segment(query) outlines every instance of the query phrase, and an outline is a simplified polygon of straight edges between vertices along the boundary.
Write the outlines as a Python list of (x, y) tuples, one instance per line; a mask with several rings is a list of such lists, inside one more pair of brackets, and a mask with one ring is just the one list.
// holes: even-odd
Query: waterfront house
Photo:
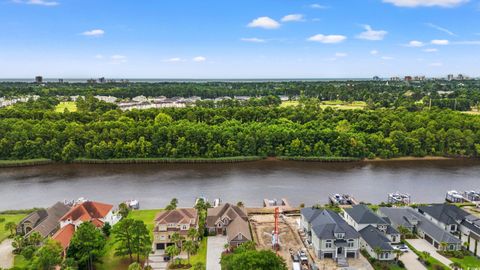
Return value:
[(308, 238), (312, 243), (314, 251), (317, 257), (321, 259), (330, 258), (337, 260), (343, 260), (346, 258), (358, 258), (360, 245), (360, 234), (351, 226), (337, 213), (327, 209), (321, 209), (305, 208), (301, 210), (301, 225)]
[(253, 240), (252, 239), (250, 232), (248, 221), (248, 217), (244, 208), (227, 203), (215, 208), (210, 208), (207, 210), (206, 227), (210, 234), (222, 234), (227, 235), (228, 242), (233, 248), (245, 242)]
[(113, 205), (91, 201), (84, 201), (75, 205), (59, 220), (60, 230), (58, 230), (52, 238), (57, 241), (62, 245), (64, 254), (68, 248), (70, 241), (78, 227), (85, 222), (90, 222), (98, 228), (102, 228), (106, 222), (112, 226), (116, 224), (121, 218), (118, 214), (114, 212)]
[(394, 244), (398, 244), (401, 240), (401, 236), (399, 232), (388, 223), (387, 221), (376, 214), (366, 205), (356, 205), (351, 208), (346, 208), (343, 213), (344, 217), (348, 224), (355, 228), (359, 232), (368, 226), (372, 226), (376, 228), (388, 239), (390, 243)]
[(380, 214), (388, 218), (392, 226), (398, 230), (399, 225), (418, 235), (436, 248), (440, 250), (442, 242), (446, 244), (446, 250), (461, 250), (461, 241), (448, 231), (438, 226), (423, 215), (417, 211), (410, 207), (394, 208), (381, 207), (379, 211)]
[(454, 234), (461, 239), (461, 243), (465, 243), (469, 250), (477, 256), (480, 256), (480, 218), (477, 217), (454, 205), (446, 204), (434, 204), (432, 205), (419, 207), (419, 212), (425, 216), (429, 220), (438, 226)]
[(360, 243), (361, 248), (367, 251), (367, 252), (372, 258), (376, 258), (378, 260), (386, 261), (395, 259), (396, 256), (394, 252), (394, 249), (391, 244), (390, 239), (386, 237), (385, 233), (377, 228), (376, 226), (369, 225), (360, 230), (359, 232), (361, 236)]
[(158, 213), (154, 221), (154, 235), (153, 246), (155, 250), (165, 250), (166, 247), (174, 244), (171, 240), (172, 234), (177, 233), (183, 236), (187, 236), (189, 229), (192, 228), (198, 229), (198, 214), (196, 209), (192, 208), (180, 208), (173, 210), (165, 211)]
[(58, 202), (47, 209), (41, 209), (34, 212), (30, 214), (22, 220), (19, 223), (17, 227), (17, 233), (23, 235), (27, 236), (34, 232), (38, 233), (44, 238), (51, 236), (59, 229), (59, 221), (61, 217), (67, 213), (70, 209), (70, 207), (60, 202)]

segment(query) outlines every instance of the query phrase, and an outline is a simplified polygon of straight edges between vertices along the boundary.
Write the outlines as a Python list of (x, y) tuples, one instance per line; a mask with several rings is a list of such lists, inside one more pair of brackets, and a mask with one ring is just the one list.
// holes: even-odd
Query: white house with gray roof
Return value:
[(376, 226), (369, 225), (358, 232), (361, 234), (360, 244), (362, 249), (366, 250), (371, 257), (383, 261), (394, 260), (396, 256), (394, 252), (394, 249), (391, 244), (390, 239), (386, 237), (385, 233), (379, 230)]
[(467, 243), (468, 249), (477, 256), (480, 256), (480, 218), (477, 217), (454, 205), (446, 204), (435, 204), (427, 206), (419, 206), (419, 212), (438, 226), (454, 234), (459, 237), (462, 243)]
[(397, 229), (401, 226), (409, 230), (423, 238), (437, 249), (441, 250), (441, 243), (446, 243), (446, 250), (461, 250), (461, 240), (444, 229), (434, 223), (417, 211), (409, 207), (395, 208), (381, 207), (378, 212), (389, 219), (391, 223), (391, 225)]
[(331, 258), (335, 260), (345, 260), (345, 258), (358, 258), (360, 246), (360, 234), (352, 227), (337, 213), (327, 209), (321, 209), (305, 208), (301, 210), (301, 225), (303, 229), (312, 243), (316, 256), (321, 259), (327, 258)]

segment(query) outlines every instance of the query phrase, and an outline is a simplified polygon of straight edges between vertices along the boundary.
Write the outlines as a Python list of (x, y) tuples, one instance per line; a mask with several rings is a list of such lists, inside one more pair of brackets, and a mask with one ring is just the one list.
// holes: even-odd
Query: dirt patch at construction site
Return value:
[[(306, 249), (297, 231), (298, 229), (298, 224), (299, 216), (285, 216), (280, 218), (279, 219), (279, 229), (280, 247), (278, 254), (285, 259), (288, 267), (292, 266), (292, 261), (290, 253), (290, 250), (296, 252), (301, 249)], [(272, 232), (274, 231), (275, 221), (273, 213), (268, 215), (250, 215), (250, 221), (252, 229), (252, 233), (255, 241), (259, 249), (272, 250)]]

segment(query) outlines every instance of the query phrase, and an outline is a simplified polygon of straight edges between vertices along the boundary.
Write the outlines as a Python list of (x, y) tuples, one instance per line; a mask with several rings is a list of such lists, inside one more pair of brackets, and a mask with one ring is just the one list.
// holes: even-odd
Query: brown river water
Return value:
[(142, 208), (164, 208), (173, 197), (179, 198), (179, 206), (192, 206), (196, 197), (204, 196), (211, 200), (219, 197), (225, 202), (243, 201), (247, 206), (261, 206), (263, 198), (288, 198), (292, 205), (304, 204), (327, 203), (329, 194), (338, 193), (347, 193), (353, 195), (357, 200), (375, 203), (386, 201), (388, 193), (397, 191), (410, 193), (414, 202), (443, 202), (447, 190), (480, 190), (480, 161), (474, 160), (398, 161), (345, 163), (319, 163), (276, 161), (266, 160), (246, 163), (224, 164), (144, 164), (100, 165), (75, 164), (69, 165), (51, 165), (31, 167), (0, 169), (0, 210), (46, 207), (57, 201), (70, 200), (81, 197), (115, 204), (128, 199), (139, 199)]

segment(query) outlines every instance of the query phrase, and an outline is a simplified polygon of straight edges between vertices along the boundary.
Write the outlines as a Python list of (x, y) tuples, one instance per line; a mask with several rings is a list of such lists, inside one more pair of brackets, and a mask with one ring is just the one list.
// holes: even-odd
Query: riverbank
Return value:
[[(207, 158), (139, 158), (109, 159), (105, 160), (99, 159), (87, 159), (81, 158), (71, 162), (74, 164), (210, 164), (233, 163), (251, 162), (264, 160), (269, 161), (276, 161), (280, 162), (285, 161), (311, 162), (326, 163), (362, 162), (369, 163), (385, 162), (420, 161), (437, 161), (460, 160), (466, 160), (474, 158), (460, 157), (442, 157), (438, 156), (412, 157), (411, 156), (386, 159), (377, 158), (373, 159), (364, 159), (352, 157), (303, 157), (299, 156), (293, 157), (284, 156), (274, 157), (248, 156), (241, 156), (239, 157)], [(34, 159), (30, 160), (0, 160), (0, 168), (23, 167), (40, 166), (54, 164), (63, 164), (63, 162), (59, 162), (47, 159)]]

